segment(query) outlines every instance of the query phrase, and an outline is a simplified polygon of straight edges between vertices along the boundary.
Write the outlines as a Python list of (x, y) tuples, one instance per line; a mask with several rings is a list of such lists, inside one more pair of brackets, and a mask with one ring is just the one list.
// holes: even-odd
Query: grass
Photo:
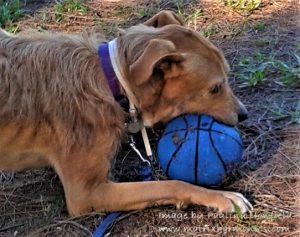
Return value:
[(256, 24), (255, 22), (254, 29), (259, 32), (263, 32), (265, 30), (266, 26), (264, 22), (260, 21), (259, 20)]
[(22, 12), (20, 8), (20, 2), (19, 0), (5, 1), (4, 3), (4, 0), (0, 0), (0, 27), (6, 28), (7, 26), (8, 30), (12, 27), (14, 21), (15, 22), (22, 14)]
[(203, 36), (209, 39), (210, 37), (211, 36), (218, 32), (218, 29), (216, 25), (211, 23), (208, 27), (202, 30), (201, 32)]
[(300, 54), (300, 42), (298, 43), (296, 43), (296, 48), (297, 52), (299, 52)]
[(265, 79), (265, 74), (266, 66), (268, 65), (261, 63), (254, 63), (255, 59), (247, 57), (242, 59), (241, 59), (238, 65), (239, 65), (239, 70), (238, 77), (242, 82), (242, 86), (245, 87), (245, 86), (252, 87), (256, 86), (262, 83)]
[(292, 108), (288, 108), (283, 102), (282, 104), (274, 103), (273, 107), (271, 110), (272, 116), (274, 120), (279, 121), (288, 118), (291, 122), (296, 124), (300, 124), (300, 101), (299, 101), (296, 107), (291, 109)]
[(88, 7), (85, 5), (84, 5), (82, 1), (78, 0), (68, 0), (66, 1), (61, 2), (57, 3), (54, 7), (55, 11), (55, 20), (57, 21), (61, 21), (67, 13), (78, 12), (82, 14), (82, 15), (86, 15), (88, 11)]
[(198, 19), (199, 17), (203, 16), (203, 10), (201, 9), (195, 8), (197, 9), (194, 9), (191, 13), (187, 15), (188, 16), (184, 18), (185, 22), (187, 22), (187, 26), (190, 27), (193, 25), (193, 26), (195, 30), (197, 29), (197, 25)]
[[(197, 5), (195, 0), (176, 0), (168, 2), (169, 1), (165, 1), (159, 0), (161, 1), (154, 1), (150, 4), (146, 5), (139, 5), (134, 9), (133, 7), (132, 12), (132, 14), (137, 14), (140, 18), (152, 16), (161, 10), (162, 5), (168, 5), (168, 10), (172, 10), (173, 11), (189, 26), (194, 25), (194, 29), (197, 24), (197, 21), (200, 16), (203, 16), (203, 10)], [(190, 2), (190, 4), (187, 3)]]
[(184, 15), (184, 0), (175, 0), (176, 12), (177, 14), (181, 16)]
[(254, 87), (260, 84), (267, 79), (267, 74), (271, 73), (280, 79), (275, 81), (282, 86), (293, 87), (300, 87), (300, 57), (295, 54), (295, 62), (288, 64), (282, 60), (276, 59), (271, 56), (267, 56), (259, 52), (258, 52), (252, 57), (246, 57), (241, 59), (239, 63), (239, 67), (237, 75), (242, 83), (242, 87), (246, 86), (250, 87)]
[(159, 9), (159, 7), (155, 4), (151, 4), (148, 6), (138, 6), (136, 11), (137, 11), (138, 16), (142, 18), (147, 16), (151, 16), (155, 14)]
[(247, 11), (249, 13), (253, 12), (254, 10), (258, 9), (262, 1), (260, 0), (223, 0), (225, 6), (232, 8), (232, 9), (243, 10)]
[(265, 47), (271, 44), (272, 42), (268, 39), (264, 38), (260, 38), (258, 39), (254, 39), (253, 43), (254, 41), (255, 46), (260, 47)]
[(298, 61), (298, 65), (294, 67), (289, 65), (282, 61), (278, 60), (273, 60), (271, 63), (273, 67), (277, 68), (280, 72), (281, 73), (280, 78), (281, 83), (286, 86), (293, 87), (300, 87), (300, 64), (299, 57), (297, 57)]

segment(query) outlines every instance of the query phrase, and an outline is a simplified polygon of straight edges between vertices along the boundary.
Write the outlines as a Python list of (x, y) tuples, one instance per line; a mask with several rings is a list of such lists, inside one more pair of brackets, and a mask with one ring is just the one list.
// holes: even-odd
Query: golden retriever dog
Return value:
[[(17, 171), (30, 168), (52, 166), (59, 176), (64, 188), (66, 202), (69, 213), (74, 216), (93, 211), (112, 211), (141, 209), (155, 205), (175, 204), (178, 208), (192, 204), (203, 205), (215, 208), (222, 212), (233, 212), (237, 204), (243, 213), (251, 209), (251, 204), (240, 194), (235, 192), (212, 190), (175, 180), (119, 183), (108, 180), (110, 165), (116, 154), (126, 131), (124, 123), (126, 114), (113, 96), (101, 65), (97, 46), (106, 41), (97, 33), (86, 33), (75, 35), (25, 32), (18, 35), (11, 35), (0, 29), (0, 170)], [(131, 27), (120, 32), (116, 39), (117, 51), (116, 57), (124, 74), (124, 78), (128, 84), (137, 101), (137, 108), (146, 126), (151, 126), (159, 122), (165, 122), (183, 113), (201, 113), (208, 114), (225, 123), (234, 125), (246, 116), (246, 110), (242, 103), (235, 97), (228, 84), (227, 77), (228, 65), (222, 53), (212, 44), (198, 33), (183, 26), (181, 21), (172, 12), (162, 11), (143, 24)], [(120, 92), (125, 93), (121, 85)]]

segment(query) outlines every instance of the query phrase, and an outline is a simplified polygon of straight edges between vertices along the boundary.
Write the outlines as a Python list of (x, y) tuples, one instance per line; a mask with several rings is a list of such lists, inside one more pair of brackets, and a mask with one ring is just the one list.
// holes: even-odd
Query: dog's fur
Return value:
[[(248, 201), (237, 193), (210, 190), (178, 181), (163, 181), (124, 183), (112, 183), (107, 177), (111, 162), (117, 151), (124, 132), (124, 122), (125, 114), (113, 97), (100, 65), (97, 50), (98, 45), (105, 40), (95, 33), (78, 35), (23, 33), (15, 37), (0, 30), (0, 170), (19, 170), (50, 165), (54, 167), (60, 178), (64, 187), (67, 205), (70, 214), (77, 215), (91, 211), (110, 211), (139, 209), (158, 204), (174, 204), (180, 207), (191, 203), (214, 207), (222, 211), (234, 211), (233, 201), (244, 211), (248, 210)], [(228, 66), (222, 54), (218, 49), (197, 33), (182, 26), (182, 22), (172, 12), (164, 11), (159, 13), (142, 25), (134, 26), (123, 32), (117, 38), (119, 59), (126, 78), (139, 103), (139, 109), (146, 124), (150, 126), (158, 122), (164, 122), (180, 114), (192, 112), (209, 114), (226, 123), (237, 124), (239, 115), (245, 115), (245, 109), (229, 88), (226, 75)]]

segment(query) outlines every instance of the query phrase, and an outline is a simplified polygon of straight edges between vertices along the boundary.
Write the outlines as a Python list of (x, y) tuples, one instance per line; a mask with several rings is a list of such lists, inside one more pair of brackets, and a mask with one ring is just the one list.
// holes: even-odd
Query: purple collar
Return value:
[(98, 57), (99, 55), (101, 65), (107, 81), (109, 85), (110, 89), (113, 94), (113, 95), (116, 100), (121, 96), (119, 82), (117, 77), (112, 66), (112, 65), (109, 53), (108, 43), (102, 43), (98, 48)]

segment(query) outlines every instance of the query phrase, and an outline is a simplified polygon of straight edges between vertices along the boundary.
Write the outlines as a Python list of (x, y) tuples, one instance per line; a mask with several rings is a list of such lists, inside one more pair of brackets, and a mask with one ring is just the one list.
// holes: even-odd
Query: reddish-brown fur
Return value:
[[(18, 170), (49, 165), (54, 167), (63, 183), (69, 214), (76, 215), (94, 210), (101, 211), (128, 210), (144, 208), (156, 204), (174, 204), (178, 206), (184, 206), (191, 203), (211, 206), (223, 211), (234, 211), (232, 201), (241, 207), (242, 211), (248, 211), (247, 202), (240, 194), (228, 192), (210, 190), (177, 181), (162, 181), (127, 183), (112, 183), (107, 177), (111, 162), (117, 151), (124, 132), (124, 112), (118, 103), (114, 100), (99, 63), (96, 47), (105, 40), (97, 34), (86, 34), (78, 35), (25, 33), (13, 37), (0, 30), (0, 170)], [(138, 101), (138, 106), (145, 123), (149, 126), (161, 121), (166, 121), (180, 114), (188, 112), (198, 112), (210, 114), (222, 121), (232, 124), (237, 123), (239, 114), (246, 111), (229, 88), (226, 75), (228, 66), (221, 52), (210, 43), (195, 32), (184, 28), (180, 20), (171, 12), (163, 11), (149, 20), (143, 25), (131, 27), (117, 38), (119, 58), (126, 78)]]

